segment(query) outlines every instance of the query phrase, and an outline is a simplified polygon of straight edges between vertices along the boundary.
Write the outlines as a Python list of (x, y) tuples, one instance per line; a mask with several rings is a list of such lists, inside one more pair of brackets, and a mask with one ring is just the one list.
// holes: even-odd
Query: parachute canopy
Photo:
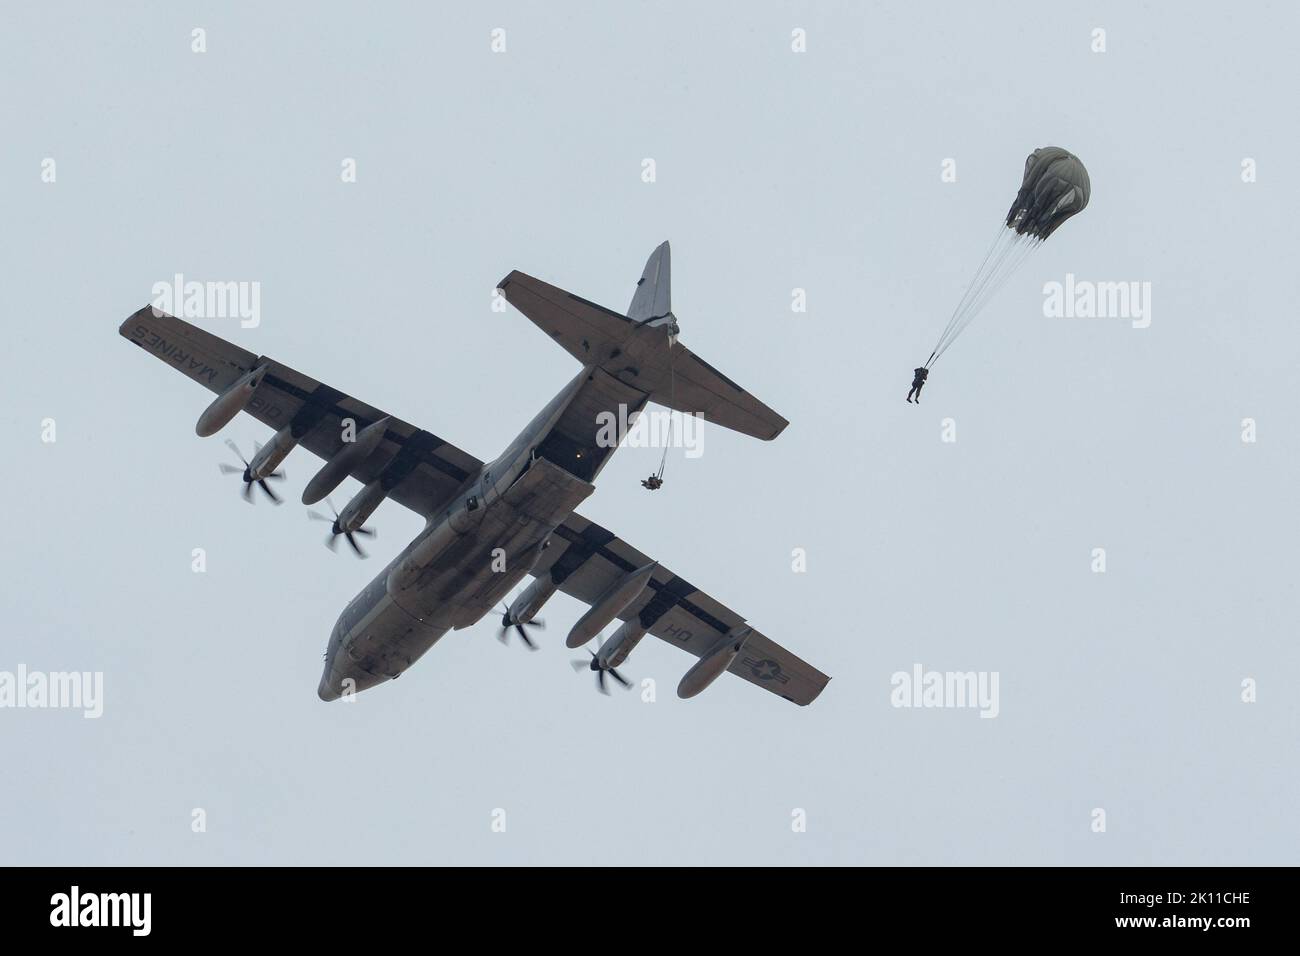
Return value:
[(1086, 169), (1076, 156), (1059, 147), (1043, 147), (1035, 150), (1027, 159), (1021, 187), (1006, 217), (1005, 224), (1021, 235), (1027, 234), (1045, 240), (1064, 222), (1084, 209), (1090, 199), (1090, 181)]
[(1090, 199), (1090, 179), (1082, 162), (1067, 150), (1057, 147), (1040, 147), (1027, 158), (1021, 186), (1004, 222), (999, 225), (985, 258), (953, 312), (926, 364), (928, 369), (981, 311), (1024, 260), (1064, 222), (1084, 209)]

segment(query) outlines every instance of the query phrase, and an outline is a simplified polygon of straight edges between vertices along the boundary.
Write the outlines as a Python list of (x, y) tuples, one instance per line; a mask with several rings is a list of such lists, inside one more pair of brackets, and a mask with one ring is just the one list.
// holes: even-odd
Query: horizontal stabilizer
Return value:
[(498, 284), (508, 301), (584, 365), (597, 365), (615, 377), (649, 396), (656, 403), (685, 413), (702, 414), (706, 421), (764, 440), (774, 439), (788, 424), (787, 420), (677, 341), (678, 324), (670, 309), (670, 250), (666, 241), (651, 255), (630, 306), (631, 315), (626, 316), (516, 270)]

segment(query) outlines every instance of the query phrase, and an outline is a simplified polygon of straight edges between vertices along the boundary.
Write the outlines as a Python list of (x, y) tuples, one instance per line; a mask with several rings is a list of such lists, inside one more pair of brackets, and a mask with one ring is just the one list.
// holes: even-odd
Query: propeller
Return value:
[(501, 625), (498, 634), (498, 640), (504, 644), (508, 643), (509, 630), (513, 627), (525, 645), (533, 652), (539, 648), (526, 632), (526, 628), (534, 627), (545, 630), (545, 622), (541, 619), (535, 619), (525, 622), (516, 621), (511, 618), (509, 607), (503, 603), (502, 608), (503, 613)]
[(354, 552), (359, 558), (364, 559), (368, 557), (367, 553), (362, 549), (355, 539), (355, 534), (373, 538), (377, 536), (373, 529), (365, 527), (358, 528), (354, 531), (343, 531), (339, 524), (339, 515), (328, 496), (325, 501), (333, 514), (333, 519), (314, 510), (308, 509), (308, 516), (313, 520), (331, 522), (331, 531), (325, 542), (326, 546), (332, 551), (337, 551), (338, 536), (344, 536)]
[(243, 499), (251, 505), (254, 501), (251, 490), (255, 482), (275, 505), (282, 504), (282, 499), (273, 491), (267, 483), (267, 479), (282, 480), (286, 477), (283, 470), (274, 472), (261, 479), (254, 481), (251, 477), (251, 467), (232, 440), (228, 439), (224, 442), (234, 453), (244, 465), (243, 469), (223, 462), (218, 464), (222, 474), (240, 474), (244, 483), (242, 494)]
[(602, 667), (597, 653), (587, 649), (592, 658), (589, 662), (579, 659), (571, 661), (571, 665), (575, 671), (590, 670), (596, 673), (596, 682), (599, 692), (608, 696), (610, 692), (607, 686), (606, 674), (610, 675), (627, 691), (633, 685), (621, 675), (613, 667)]

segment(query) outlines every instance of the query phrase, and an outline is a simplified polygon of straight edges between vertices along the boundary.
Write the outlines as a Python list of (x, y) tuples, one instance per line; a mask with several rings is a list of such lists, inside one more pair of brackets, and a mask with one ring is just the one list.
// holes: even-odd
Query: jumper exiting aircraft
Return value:
[(531, 648), (525, 629), (557, 589), (591, 606), (568, 633), (567, 647), (583, 647), (617, 619), (623, 623), (591, 655), (590, 667), (603, 691), (606, 673), (628, 686), (616, 671), (647, 632), (700, 658), (679, 681), (678, 696), (693, 697), (726, 671), (802, 706), (814, 701), (830, 678), (745, 623), (745, 619), (574, 510), (589, 494), (615, 447), (597, 440), (602, 413), (617, 414), (621, 405), (638, 413), (651, 401), (767, 441), (776, 437), (788, 422), (682, 345), (670, 301), (670, 249), (665, 241), (650, 257), (625, 316), (515, 270), (498, 286), (507, 300), (583, 364), (582, 370), (541, 411), (498, 459), (486, 464), (424, 430), (261, 356), (148, 306), (124, 321), (119, 334), (218, 394), (195, 425), (199, 436), (213, 436), (243, 409), (276, 432), (240, 470), (247, 501), (256, 485), (278, 502), (266, 480), (282, 477), (278, 466), (300, 445), (326, 461), (303, 492), (304, 505), (321, 501), (350, 475), (364, 486), (331, 521), (331, 544), (341, 535), (363, 557), (355, 536), (374, 534), (363, 524), (387, 497), (425, 517), (425, 528), (342, 612), (330, 638), (317, 695), (329, 701), (399, 677), (448, 631), (476, 624), (529, 574), (534, 580), (503, 610), (501, 637), (512, 627)]

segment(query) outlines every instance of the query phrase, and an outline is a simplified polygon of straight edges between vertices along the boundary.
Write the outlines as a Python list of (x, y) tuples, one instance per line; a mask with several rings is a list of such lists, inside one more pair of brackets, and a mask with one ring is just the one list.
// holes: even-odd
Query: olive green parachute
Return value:
[(1040, 147), (1027, 158), (1021, 186), (982, 263), (958, 304), (926, 364), (928, 369), (974, 319), (1025, 259), (1066, 221), (1083, 210), (1090, 200), (1090, 180), (1085, 167), (1075, 155), (1060, 147)]
[(1035, 150), (1027, 159), (1021, 187), (1004, 223), (1019, 234), (1026, 234), (1046, 240), (1063, 222), (1085, 209), (1090, 197), (1090, 182), (1086, 169), (1077, 157), (1060, 147), (1044, 147)]

